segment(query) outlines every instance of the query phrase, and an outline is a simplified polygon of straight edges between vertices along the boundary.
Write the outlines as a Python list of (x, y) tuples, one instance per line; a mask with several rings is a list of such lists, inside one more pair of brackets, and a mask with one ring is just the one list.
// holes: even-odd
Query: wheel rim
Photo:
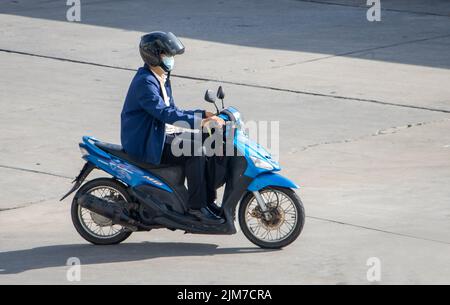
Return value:
[[(103, 239), (108, 239), (116, 237), (122, 233), (127, 229), (117, 224), (113, 224), (112, 221), (79, 205), (78, 206), (78, 218), (83, 228), (87, 233), (96, 238)], [(127, 201), (125, 196), (120, 192), (116, 189), (108, 186), (98, 186), (87, 191), (86, 194), (90, 194), (99, 198), (107, 200), (111, 202)]]
[(297, 225), (298, 219), (298, 212), (297, 207), (292, 199), (281, 191), (271, 189), (260, 192), (271, 214), (271, 218), (270, 222), (265, 219), (257, 201), (255, 197), (252, 198), (248, 204), (245, 211), (245, 223), (250, 233), (256, 238), (262, 241), (270, 243), (274, 243), (282, 241), (288, 238), (294, 231)]

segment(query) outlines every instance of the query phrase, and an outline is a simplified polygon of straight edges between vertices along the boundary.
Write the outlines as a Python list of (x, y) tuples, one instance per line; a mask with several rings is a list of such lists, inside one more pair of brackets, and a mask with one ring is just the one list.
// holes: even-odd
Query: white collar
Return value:
[(162, 76), (158, 75), (151, 67), (150, 69), (151, 71), (155, 77), (156, 77), (159, 82), (165, 85), (167, 78), (167, 74), (164, 73)]

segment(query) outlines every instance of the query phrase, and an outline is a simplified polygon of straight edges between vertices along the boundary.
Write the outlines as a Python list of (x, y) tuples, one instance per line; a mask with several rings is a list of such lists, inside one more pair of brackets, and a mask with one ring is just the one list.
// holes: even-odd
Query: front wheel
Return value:
[(254, 244), (262, 248), (277, 249), (282, 248), (290, 244), (296, 240), (300, 234), (304, 226), (305, 218), (304, 206), (296, 193), (290, 189), (274, 187), (270, 187), (264, 189), (260, 192), (267, 206), (270, 215), (268, 220), (264, 215), (254, 195), (250, 192), (242, 199), (239, 210), (239, 220), (240, 226), (245, 236)]

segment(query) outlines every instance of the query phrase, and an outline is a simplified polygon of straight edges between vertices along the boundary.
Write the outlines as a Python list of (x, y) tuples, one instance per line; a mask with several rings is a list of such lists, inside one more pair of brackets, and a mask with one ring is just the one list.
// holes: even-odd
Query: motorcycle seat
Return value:
[(103, 142), (96, 142), (95, 145), (102, 150), (112, 155), (130, 163), (137, 166), (137, 167), (148, 170), (153, 170), (174, 167), (173, 165), (164, 164), (156, 165), (155, 165), (148, 163), (138, 161), (133, 158), (126, 153), (121, 145), (114, 144)]

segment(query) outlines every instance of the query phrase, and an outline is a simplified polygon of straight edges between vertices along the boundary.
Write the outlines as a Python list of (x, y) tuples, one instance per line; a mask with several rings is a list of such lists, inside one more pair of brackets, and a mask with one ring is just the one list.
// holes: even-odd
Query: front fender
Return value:
[(248, 190), (252, 192), (261, 190), (262, 189), (269, 186), (274, 186), (295, 189), (299, 188), (300, 187), (290, 180), (278, 174), (274, 173), (263, 173), (255, 178), (251, 184), (249, 185)]

